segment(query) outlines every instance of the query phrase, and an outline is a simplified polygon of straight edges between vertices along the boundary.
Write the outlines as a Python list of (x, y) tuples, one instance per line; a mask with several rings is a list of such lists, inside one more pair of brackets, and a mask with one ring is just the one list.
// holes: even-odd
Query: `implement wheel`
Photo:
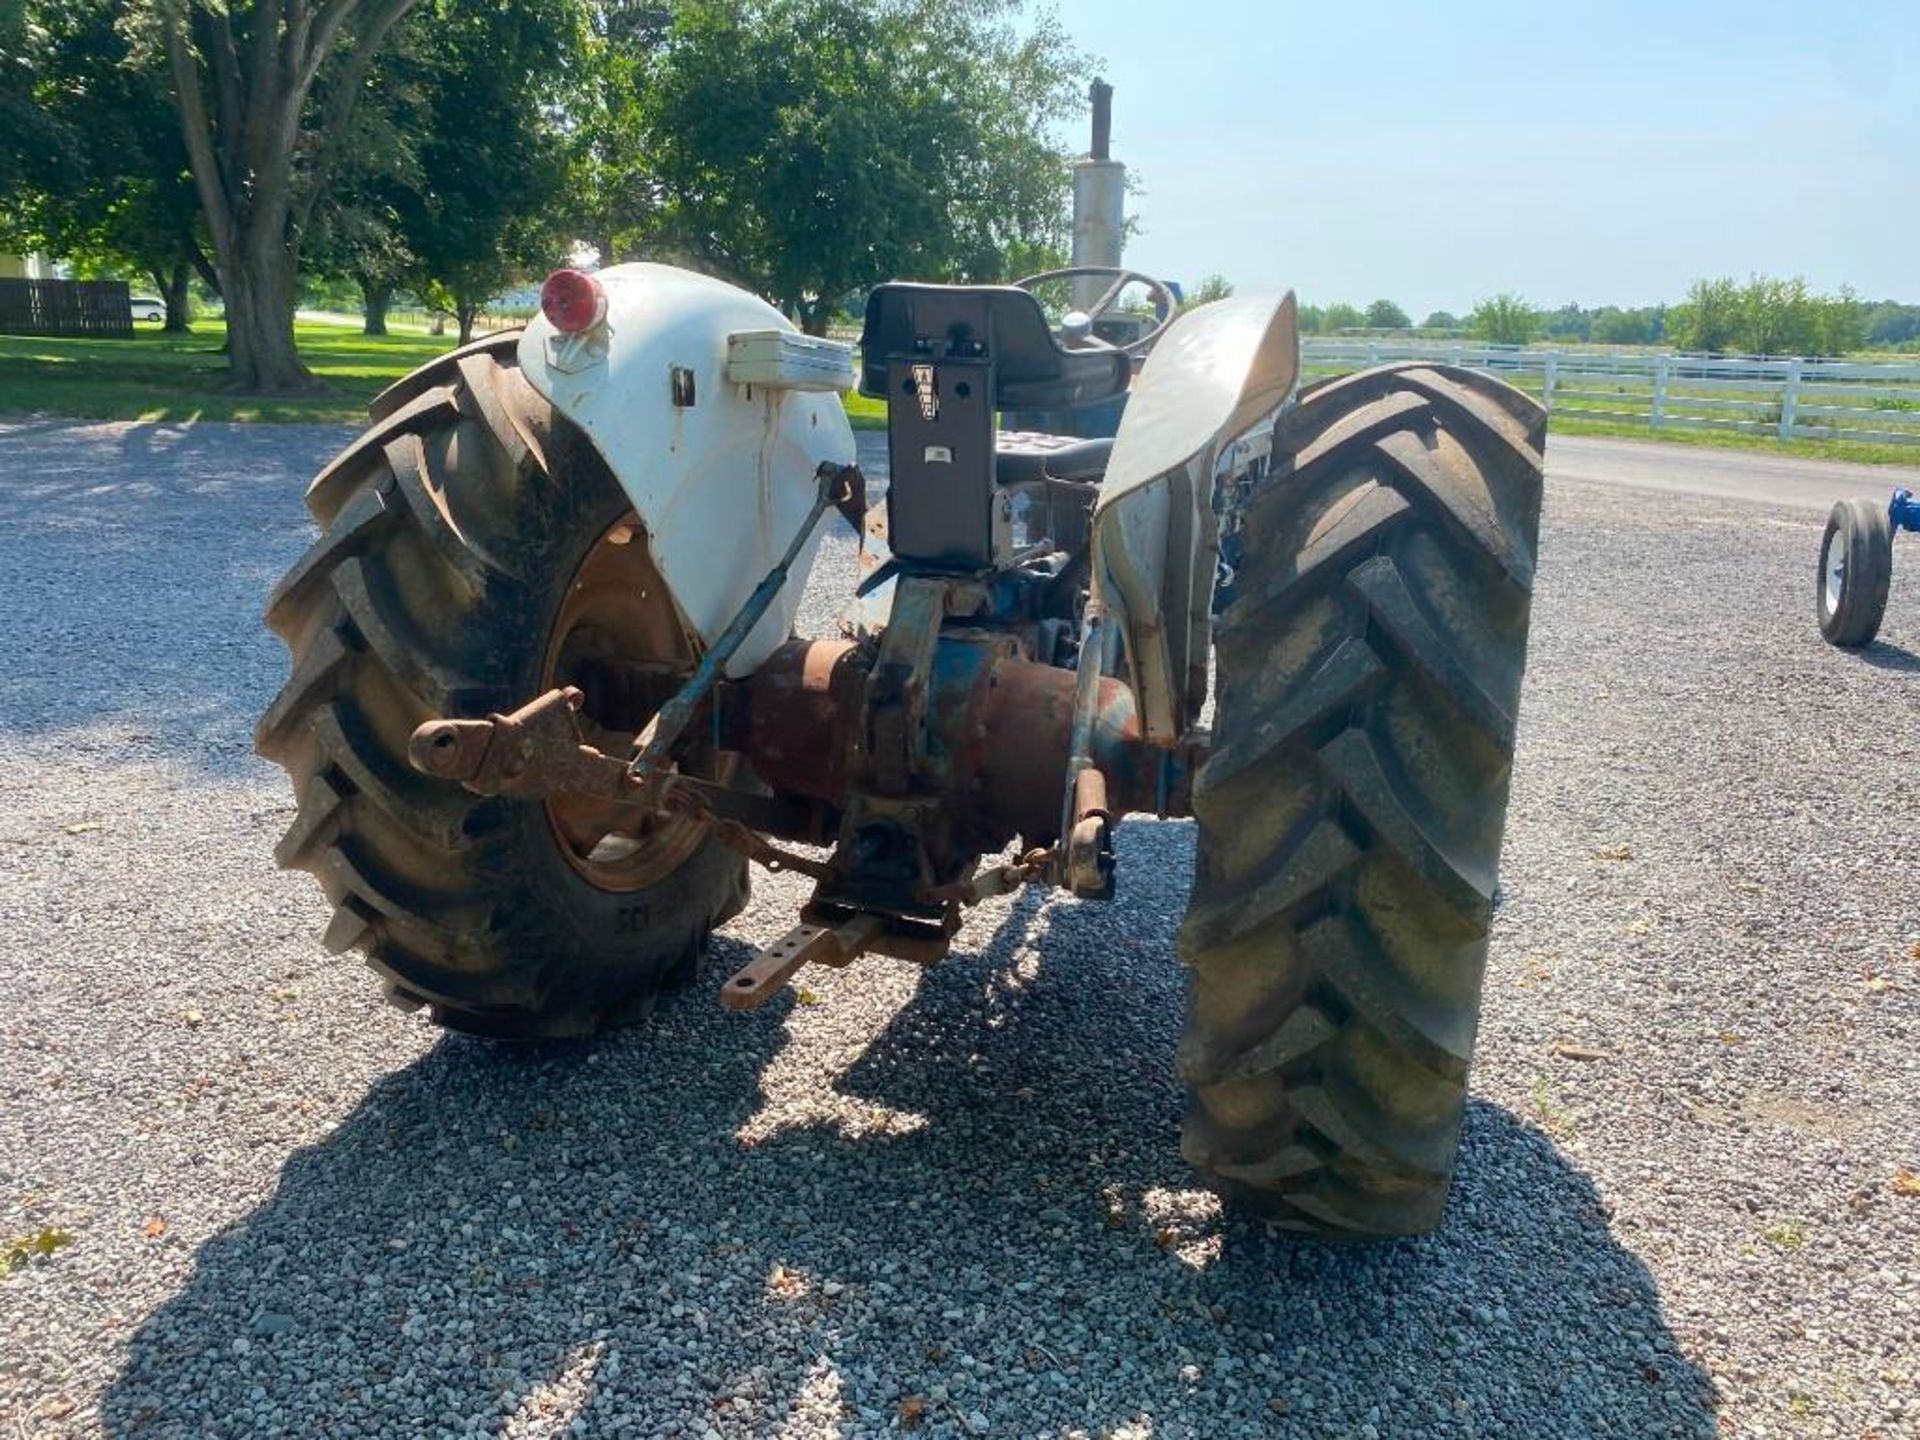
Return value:
[(1273, 468), (1242, 508), (1240, 564), (1218, 618), (1215, 747), (1196, 784), (1197, 875), (1180, 949), (1192, 975), (1180, 1070), (1191, 1095), (1183, 1146), (1190, 1160), (1234, 1204), (1285, 1226), (1345, 1240), (1419, 1234), (1439, 1224), (1455, 1159), (1477, 1022), (1524, 662), (1541, 498), (1545, 414), (1532, 400), (1494, 378), (1447, 367), (1408, 365), (1370, 370), (1311, 388), (1276, 430)]
[(504, 713), (557, 685), (578, 684), (588, 696), (581, 721), (588, 740), (617, 752), (648, 717), (635, 665), (673, 676), (696, 659), (628, 501), (583, 435), (558, 418), (518, 372), (514, 333), (493, 336), (424, 367), (373, 402), (374, 426), (314, 479), (306, 500), (323, 534), (272, 592), (266, 621), (291, 649), (292, 675), (256, 729), (258, 752), (288, 769), (298, 800), (298, 815), (275, 852), (280, 865), (314, 873), (334, 906), (324, 943), (335, 952), (359, 945), (401, 1005), (431, 1005), (435, 1020), (452, 1028), (505, 1037), (573, 1037), (641, 1018), (664, 985), (696, 973), (711, 930), (745, 905), (745, 862), (684, 819), (650, 823), (634, 835), (616, 833), (620, 811), (565, 797), (546, 804), (483, 796), (415, 772), (406, 759), (410, 734), (427, 719)]
[(1834, 504), (1823, 538), (1819, 571), (1816, 577), (1816, 606), (1823, 638), (1836, 646), (1852, 648), (1867, 646), (1877, 634), (1888, 601), (1892, 563), (1892, 529), (1886, 505), (1855, 497)]

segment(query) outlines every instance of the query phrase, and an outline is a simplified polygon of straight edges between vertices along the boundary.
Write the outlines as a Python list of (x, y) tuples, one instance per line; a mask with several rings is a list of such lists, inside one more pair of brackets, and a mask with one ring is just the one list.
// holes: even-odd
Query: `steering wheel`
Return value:
[[(1118, 266), (1084, 265), (1061, 268), (1029, 275), (1014, 282), (1017, 287), (1031, 292), (1047, 282), (1079, 278), (1112, 277), (1112, 282), (1087, 311), (1070, 310), (1055, 333), (1068, 348), (1111, 348), (1133, 356), (1146, 355), (1180, 311), (1179, 301), (1168, 283), (1138, 270)], [(1147, 287), (1163, 316), (1151, 330), (1132, 342), (1117, 346), (1092, 335), (1093, 323), (1117, 309), (1119, 299), (1129, 285), (1137, 282)]]

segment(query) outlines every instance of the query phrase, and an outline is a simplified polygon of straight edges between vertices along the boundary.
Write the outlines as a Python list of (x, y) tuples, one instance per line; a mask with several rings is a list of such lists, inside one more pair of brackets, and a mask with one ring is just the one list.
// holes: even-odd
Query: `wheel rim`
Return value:
[(1828, 614), (1837, 613), (1841, 603), (1846, 579), (1846, 547), (1844, 531), (1836, 529), (1829, 536), (1823, 566), (1825, 577), (1825, 601)]
[[(618, 683), (619, 675), (650, 669), (664, 687), (691, 671), (696, 660), (653, 562), (637, 517), (629, 512), (600, 535), (577, 567), (548, 637), (541, 690), (573, 684), (585, 693), (579, 724), (589, 743), (621, 755), (659, 701), (635, 701), (632, 686)], [(633, 892), (661, 883), (691, 858), (705, 840), (704, 826), (686, 815), (649, 816), (632, 830), (633, 809), (585, 796), (558, 796), (543, 802), (549, 825), (564, 860), (587, 882), (604, 891)]]

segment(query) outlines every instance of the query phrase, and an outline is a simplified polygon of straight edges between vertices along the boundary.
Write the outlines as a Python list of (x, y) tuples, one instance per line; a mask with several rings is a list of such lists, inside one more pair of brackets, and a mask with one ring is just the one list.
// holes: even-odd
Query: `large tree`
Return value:
[(1687, 300), (1668, 312), (1668, 335), (1681, 350), (1742, 352), (1759, 355), (1828, 355), (1845, 353), (1863, 343), (1866, 308), (1846, 286), (1837, 295), (1816, 295), (1801, 277), (1781, 278), (1754, 274), (1744, 286), (1729, 278), (1697, 280), (1689, 289)]
[(551, 98), (565, 93), (568, 66), (580, 56), (586, 22), (580, 0), (517, 0), (511, 5), (477, 5), (468, 0), (433, 0), (414, 33), (392, 58), (395, 73), (406, 74), (423, 107), (416, 147), (418, 172), (411, 183), (394, 183), (387, 192), (401, 238), (414, 259), (413, 284), (457, 316), (462, 344), (470, 339), (475, 318), (482, 306), (519, 278), (551, 267), (568, 249), (570, 137)]
[(37, 150), (44, 150), (50, 142), (49, 128), (34, 91), (36, 69), (35, 36), (25, 6), (17, 0), (0, 0), (0, 205), (10, 212), (26, 182), (27, 164)]
[(1365, 313), (1351, 304), (1337, 302), (1324, 307), (1323, 324), (1326, 331), (1336, 335), (1346, 331), (1364, 327), (1366, 323)]
[(1054, 123), (1079, 107), (1085, 66), (1049, 14), (1025, 25), (1011, 0), (685, 0), (676, 8), (657, 60), (640, 79), (647, 161), (657, 183), (661, 233), (696, 262), (759, 290), (815, 333), (848, 298), (887, 278), (997, 278), (1058, 243), (1066, 227), (1066, 157), (1052, 139)]
[(1368, 306), (1366, 313), (1366, 323), (1370, 328), (1398, 330), (1410, 328), (1412, 323), (1406, 311), (1395, 302), (1385, 299), (1377, 299)]
[(402, 234), (399, 216), (384, 197), (383, 186), (347, 189), (319, 205), (302, 243), (302, 263), (307, 275), (352, 282), (359, 290), (365, 335), (387, 335), (387, 314), (396, 292), (418, 273), (419, 261)]
[(660, 0), (595, 0), (588, 5), (581, 54), (568, 71), (573, 80), (565, 102), (571, 138), (566, 204), (573, 232), (597, 251), (601, 265), (637, 258), (662, 240), (662, 196), (648, 154), (647, 78), (671, 30), (672, 14)]
[(302, 237), (336, 164), (370, 69), (385, 39), (415, 0), (150, 0), (144, 15), (156, 26), (172, 75), (181, 130), (211, 240), (227, 314), (231, 382), (245, 392), (271, 392), (310, 388), (314, 382), (297, 355), (293, 319)]
[(1627, 309), (1604, 305), (1593, 313), (1590, 339), (1601, 344), (1644, 345), (1660, 340), (1662, 331), (1662, 306)]
[(7, 210), (0, 222), (9, 244), (56, 254), (81, 274), (138, 272), (148, 277), (166, 300), (168, 330), (186, 329), (189, 281), (195, 268), (211, 283), (215, 277), (196, 236), (199, 206), (172, 106), (164, 64), (132, 47), (116, 25), (123, 6), (113, 0), (37, 0), (9, 39), (2, 39), (9, 86), (31, 112), (30, 123), (0, 127), (0, 171), (9, 176)]
[(1892, 301), (1881, 301), (1867, 309), (1862, 320), (1863, 338), (1866, 343), (1878, 346), (1908, 345), (1920, 340), (1920, 305), (1904, 304)]
[(360, 292), (365, 334), (385, 335), (387, 311), (397, 289), (412, 281), (419, 263), (402, 233), (394, 196), (423, 184), (419, 150), (430, 124), (429, 111), (410, 52), (431, 41), (431, 10), (417, 7), (401, 24), (371, 72), (325, 191), (318, 198), (300, 241), (303, 277), (352, 283)]
[(1498, 344), (1523, 345), (1530, 343), (1541, 331), (1541, 316), (1538, 310), (1517, 294), (1503, 292), (1481, 300), (1467, 317), (1466, 327), (1471, 337)]
[(1737, 282), (1730, 278), (1703, 279), (1693, 282), (1685, 300), (1671, 309), (1667, 332), (1677, 348), (1687, 351), (1716, 352), (1729, 350), (1738, 345), (1742, 319), (1742, 299)]

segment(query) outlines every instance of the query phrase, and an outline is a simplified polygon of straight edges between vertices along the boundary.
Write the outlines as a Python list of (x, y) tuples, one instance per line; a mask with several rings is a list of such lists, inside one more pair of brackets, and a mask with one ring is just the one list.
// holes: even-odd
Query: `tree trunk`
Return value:
[(207, 287), (218, 297), (221, 293), (221, 286), (217, 270), (197, 242), (188, 241), (187, 256), (193, 270)]
[(230, 387), (244, 393), (287, 393), (322, 388), (300, 360), (293, 330), (296, 258), (288, 246), (275, 237), (248, 247), (238, 263), (220, 264), (228, 325)]
[[(300, 234), (348, 132), (355, 104), (381, 43), (415, 0), (330, 0), (325, 4), (194, 4), (165, 0), (156, 10), (187, 151), (227, 312), (230, 387), (241, 392), (272, 393), (319, 388), (298, 355), (293, 329)], [(353, 37), (322, 99), (309, 110), (310, 91), (330, 52), (342, 41), (343, 31)]]
[(444, 311), (437, 309), (430, 311), (430, 318), (429, 335), (436, 337), (445, 336), (447, 316)]
[(393, 288), (390, 283), (371, 281), (361, 276), (359, 283), (363, 298), (364, 334), (371, 336), (384, 336), (388, 335), (387, 314), (391, 301)]
[(163, 281), (162, 292), (165, 308), (164, 332), (176, 334), (189, 333), (191, 314), (190, 282), (193, 271), (184, 259), (176, 262)]
[(475, 319), (479, 309), (477, 304), (460, 300), (457, 304), (456, 312), (459, 330), (458, 342), (463, 347), (471, 342)]

